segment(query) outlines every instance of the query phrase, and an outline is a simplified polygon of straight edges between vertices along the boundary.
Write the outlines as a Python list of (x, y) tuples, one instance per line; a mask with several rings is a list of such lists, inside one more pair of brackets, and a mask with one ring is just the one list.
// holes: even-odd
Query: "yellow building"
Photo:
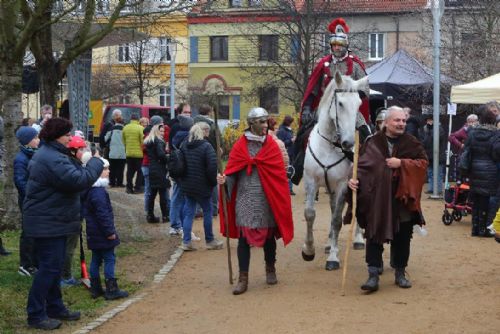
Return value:
[(122, 20), (116, 26), (131, 27), (149, 37), (142, 40), (125, 44), (94, 49), (93, 54), (92, 77), (93, 94), (92, 99), (101, 99), (109, 103), (126, 103), (149, 104), (170, 106), (170, 87), (171, 63), (175, 62), (175, 102), (181, 102), (187, 99), (188, 60), (188, 36), (187, 19), (185, 13), (175, 13), (166, 15), (130, 17)]
[(216, 96), (221, 119), (243, 119), (252, 106), (262, 106), (272, 114), (284, 113), (291, 114), (295, 112), (295, 108), (284, 88), (272, 85), (277, 61), (284, 67), (290, 62), (289, 55), (281, 52), (283, 46), (291, 42), (282, 23), (285, 19), (271, 2), (255, 1), (222, 1), (214, 3), (210, 9), (195, 10), (188, 15), (189, 37), (190, 41), (189, 84), (191, 94), (202, 98)]

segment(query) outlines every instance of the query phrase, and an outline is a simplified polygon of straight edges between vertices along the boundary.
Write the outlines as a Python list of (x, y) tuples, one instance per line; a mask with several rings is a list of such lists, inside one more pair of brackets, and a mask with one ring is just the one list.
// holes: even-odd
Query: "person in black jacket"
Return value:
[(150, 223), (156, 223), (157, 221), (154, 215), (154, 205), (157, 193), (159, 193), (160, 199), (160, 207), (162, 215), (162, 222), (167, 223), (169, 219), (168, 200), (166, 196), (170, 183), (167, 177), (167, 169), (166, 165), (167, 161), (166, 146), (164, 138), (164, 133), (165, 129), (163, 124), (159, 124), (153, 126), (144, 141), (145, 148), (149, 159), (149, 183), (150, 193), (148, 197), (147, 221)]
[(49, 330), (55, 329), (61, 326), (60, 320), (76, 320), (80, 319), (80, 312), (70, 312), (63, 303), (60, 286), (61, 273), (64, 260), (67, 236), (79, 233), (81, 228), (80, 213), (80, 192), (91, 187), (99, 177), (103, 169), (103, 162), (97, 158), (91, 158), (87, 163), (86, 167), (76, 165), (71, 160), (67, 146), (71, 138), (72, 122), (62, 118), (54, 118), (47, 121), (40, 133), (40, 138), (45, 142), (34, 155), (28, 166), (29, 176), (26, 188), (26, 195), (23, 205), (23, 226), (26, 236), (34, 238), (38, 259), (39, 269), (33, 280), (27, 303), (28, 325), (35, 328)]
[[(106, 188), (109, 184), (109, 163), (106, 159), (102, 159), (104, 165), (104, 169), (100, 177), (88, 191), (84, 195), (83, 211), (86, 222), (86, 235), (88, 248), (92, 251), (92, 259), (90, 267), (91, 285), (90, 291), (93, 299), (97, 298), (104, 295), (105, 299), (111, 300), (128, 297), (128, 293), (119, 289), (117, 283), (115, 276), (115, 263), (116, 261), (114, 249), (120, 244), (119, 238), (114, 225), (113, 209)], [(100, 278), (100, 267), (104, 261), (104, 272), (106, 288), (105, 292), (103, 291)]]
[[(432, 194), (433, 192), (433, 125), (433, 115), (428, 113), (425, 117), (426, 123), (420, 132), (420, 140), (426, 152), (429, 162), (427, 170), (428, 184), (427, 193)], [(442, 195), (444, 176), (444, 168), (446, 161), (446, 155), (447, 137), (445, 132), (443, 128), (439, 125), (439, 162), (438, 185), (438, 194)]]
[(405, 132), (406, 133), (413, 135), (415, 138), (419, 139), (419, 135), (420, 129), (421, 127), (420, 122), (416, 116), (412, 115), (412, 110), (407, 107), (403, 109), (407, 117)]
[(185, 196), (185, 203), (183, 213), (183, 241), (182, 248), (186, 251), (196, 250), (191, 242), (191, 235), (193, 220), (195, 216), (196, 204), (200, 205), (203, 211), (204, 227), (206, 246), (209, 250), (221, 249), (224, 243), (214, 238), (212, 227), (212, 215), (211, 196), (213, 189), (217, 184), (217, 168), (216, 157), (214, 149), (206, 139), (209, 135), (210, 127), (206, 122), (199, 122), (190, 128), (187, 145), (181, 146), (186, 160), (186, 173), (180, 180), (180, 187)]
[(499, 152), (495, 151), (495, 147), (500, 150), (495, 144), (499, 139), (500, 133), (495, 124), (495, 115), (492, 111), (485, 110), (479, 117), (480, 124), (471, 130), (465, 143), (464, 152), (469, 150), (471, 158), (471, 165), (469, 177), (471, 198), (473, 203), (472, 222), (472, 227), (471, 236), (492, 237), (494, 234), (487, 229), (487, 225), (490, 197), (496, 194), (498, 185), (497, 176), (498, 171), (496, 161), (500, 156)]

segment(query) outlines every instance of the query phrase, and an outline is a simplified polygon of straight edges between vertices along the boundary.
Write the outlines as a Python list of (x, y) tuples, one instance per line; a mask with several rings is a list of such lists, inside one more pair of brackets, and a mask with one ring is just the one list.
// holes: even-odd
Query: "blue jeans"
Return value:
[[(148, 202), (151, 195), (151, 191), (149, 179), (149, 166), (143, 166), (142, 165), (141, 170), (143, 174), (144, 182), (144, 209), (147, 215), (148, 211)], [(169, 207), (170, 203), (169, 188), (165, 188), (165, 192), (164, 197), (166, 200), (166, 206)]]
[[(439, 165), (438, 184), (438, 194), (441, 194), (443, 189), (444, 171), (443, 165)], [(428, 190), (429, 192), (433, 192), (433, 171), (432, 164), (429, 165), (431, 166), (427, 168), (428, 184)]]
[(35, 253), (38, 259), (38, 271), (33, 279), (31, 288), (29, 292), (27, 306), (28, 324), (32, 325), (44, 320), (51, 316), (55, 316), (66, 311), (62, 298), (60, 283), (62, 270), (64, 262), (66, 246), (66, 236), (52, 238), (36, 238), (34, 242), (35, 246)]
[(212, 211), (211, 196), (201, 199), (198, 201), (191, 197), (185, 195), (185, 202), (183, 212), (184, 212), (183, 225), (183, 243), (186, 244), (191, 242), (191, 235), (193, 220), (195, 216), (196, 206), (197, 202), (200, 205), (203, 211), (203, 222), (204, 226), (205, 240), (207, 243), (213, 241), (214, 237), (212, 229)]
[(90, 266), (90, 278), (100, 278), (100, 267), (103, 261), (104, 263), (104, 273), (105, 279), (110, 279), (115, 278), (115, 265), (116, 259), (114, 251), (114, 246), (113, 248), (92, 250), (92, 258)]
[(215, 186), (212, 192), (211, 202), (212, 206), (212, 213), (216, 215), (218, 212), (218, 189), (219, 191), (218, 186)]
[(148, 209), (148, 203), (151, 192), (150, 190), (149, 175), (149, 166), (142, 166), (141, 169), (143, 175), (144, 181), (144, 209), (147, 215)]
[(170, 203), (170, 210), (169, 215), (171, 227), (176, 229), (182, 227), (183, 215), (183, 209), (185, 200), (185, 196), (183, 195), (179, 185), (175, 182), (173, 185), (172, 197)]

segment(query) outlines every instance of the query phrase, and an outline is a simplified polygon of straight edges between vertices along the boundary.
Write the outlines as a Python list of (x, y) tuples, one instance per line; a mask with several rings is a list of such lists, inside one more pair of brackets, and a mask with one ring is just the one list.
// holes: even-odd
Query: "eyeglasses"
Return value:
[(268, 120), (259, 120), (257, 121), (261, 124), (264, 124), (268, 122)]

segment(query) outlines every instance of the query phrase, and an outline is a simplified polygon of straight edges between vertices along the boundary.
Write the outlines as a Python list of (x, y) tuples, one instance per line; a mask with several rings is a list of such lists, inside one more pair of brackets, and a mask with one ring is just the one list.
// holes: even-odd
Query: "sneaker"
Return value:
[(178, 228), (170, 227), (169, 231), (169, 235), (174, 236), (181, 235), (182, 233), (182, 229)]
[(79, 280), (78, 282), (74, 277), (72, 277), (68, 279), (61, 279), (60, 284), (60, 285), (62, 288), (75, 286), (80, 284)]
[(181, 246), (181, 249), (185, 251), (196, 251), (197, 249), (193, 246), (191, 242), (187, 244), (183, 243)]
[(36, 323), (32, 324), (28, 324), (29, 327), (37, 329), (46, 330), (53, 330), (58, 328), (63, 324), (60, 320), (48, 318)]
[(18, 270), (18, 273), (23, 276), (27, 277), (31, 277), (35, 275), (38, 270), (34, 267), (28, 267), (26, 268), (22, 266), (20, 266)]
[(209, 250), (219, 250), (223, 248), (223, 242), (219, 240), (215, 239), (206, 244), (206, 249)]

